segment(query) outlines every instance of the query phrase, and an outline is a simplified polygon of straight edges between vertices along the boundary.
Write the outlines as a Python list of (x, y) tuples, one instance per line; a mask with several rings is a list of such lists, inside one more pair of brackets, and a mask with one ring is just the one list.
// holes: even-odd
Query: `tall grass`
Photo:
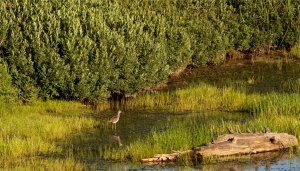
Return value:
[[(167, 153), (171, 153), (178, 150), (181, 151), (188, 150), (193, 147), (206, 144), (210, 142), (215, 138), (220, 135), (227, 133), (227, 127), (232, 127), (235, 132), (245, 132), (248, 128), (253, 131), (257, 128), (261, 133), (265, 127), (269, 127), (272, 132), (286, 132), (296, 136), (300, 140), (300, 117), (289, 116), (269, 117), (262, 116), (258, 117), (248, 118), (246, 122), (236, 121), (215, 120), (211, 118), (207, 118), (202, 120), (197, 119), (194, 124), (190, 120), (171, 123), (167, 130), (161, 131), (153, 130), (147, 138), (136, 140), (125, 148), (107, 148), (102, 151), (103, 159), (124, 160), (130, 159), (133, 161), (138, 161), (143, 158), (147, 158), (152, 157), (156, 154)], [(206, 158), (203, 162), (211, 162), (211, 158)], [(184, 163), (187, 159), (182, 160)], [(220, 117), (224, 117), (221, 114)]]
[(73, 133), (81, 131), (95, 127), (97, 123), (93, 118), (83, 117), (87, 114), (91, 113), (91, 110), (78, 103), (74, 102), (52, 101), (46, 102), (36, 102), (30, 106), (28, 105), (8, 105), (10, 104), (0, 105), (0, 126), (1, 124), (0, 133), (0, 167), (10, 167), (20, 165), (19, 160), (45, 156), (45, 159), (41, 160), (33, 160), (46, 169), (52, 165), (56, 166), (49, 170), (62, 169), (73, 170), (80, 163), (69, 157), (61, 159), (47, 159), (47, 156), (59, 156), (57, 155), (65, 156), (63, 146), (57, 144), (58, 141), (64, 141)]
[(236, 91), (232, 88), (228, 87), (227, 88), (219, 89), (216, 87), (205, 84), (201, 84), (196, 86), (196, 85), (183, 89), (178, 89), (174, 91), (158, 92), (154, 93), (149, 93), (139, 97), (136, 99), (127, 103), (130, 107), (159, 108), (167, 108), (173, 110), (202, 110), (206, 109), (213, 110), (223, 109), (230, 110), (241, 110), (246, 101), (247, 96), (245, 92)]
[(16, 160), (17, 166), (16, 164), (12, 165), (8, 165), (4, 166), (5, 170), (47, 170), (51, 171), (64, 170), (64, 171), (83, 170), (87, 168), (86, 164), (78, 161), (73, 158), (61, 159), (54, 158), (46, 159), (36, 157), (36, 158), (25, 159), (25, 160), (22, 158), (18, 160)]
[(177, 121), (173, 123), (168, 123), (168, 129), (164, 131), (153, 130), (151, 134), (145, 139), (141, 139), (131, 143), (128, 147), (121, 149), (108, 149), (104, 155), (109, 154), (114, 154), (106, 158), (122, 160), (129, 158), (136, 161), (142, 158), (152, 157), (156, 153), (169, 153), (175, 150), (185, 150), (190, 149), (194, 146), (208, 143), (214, 138), (227, 132), (226, 127), (232, 127), (237, 132), (246, 132), (247, 128), (253, 129), (263, 130), (265, 126), (270, 128), (274, 132), (286, 132), (295, 135), (300, 141), (300, 95), (297, 93), (286, 94), (272, 93), (261, 94), (255, 93), (248, 94), (243, 86), (239, 90), (229, 87), (220, 88), (205, 84), (191, 86), (185, 89), (179, 89), (171, 91), (159, 92), (147, 94), (129, 102), (129, 106), (133, 108), (139, 107), (150, 108), (158, 108), (167, 109), (175, 111), (183, 111), (187, 110), (196, 111), (219, 111), (240, 112), (239, 117), (245, 121), (227, 119), (223, 120), (224, 114), (219, 115), (220, 118), (212, 117), (193, 119), (188, 119)]
[(141, 96), (134, 100), (127, 102), (128, 106), (132, 108), (160, 108), (172, 110), (176, 111), (189, 110), (214, 110), (231, 111), (240, 112), (238, 111), (246, 112), (254, 114), (283, 114), (296, 115), (300, 113), (300, 95), (297, 93), (286, 94), (284, 93), (268, 93), (264, 94), (254, 93), (247, 93), (244, 87), (238, 88), (226, 87), (220, 88), (206, 84), (202, 83), (199, 85), (191, 85), (190, 87), (182, 89), (178, 89), (170, 91), (151, 93), (147, 93)]
[[(73, 102), (55, 101), (41, 102), (37, 101), (30, 105), (9, 105), (0, 102), (0, 149), (0, 166), (4, 168), (22, 166), (30, 168), (41, 167), (47, 169), (50, 165), (54, 165), (56, 169), (71, 170), (76, 167), (81, 168), (86, 168), (85, 164), (74, 159), (79, 156), (94, 156), (109, 160), (128, 160), (137, 161), (143, 158), (151, 157), (155, 154), (160, 153), (169, 153), (175, 150), (186, 150), (196, 146), (206, 144), (218, 136), (227, 132), (226, 127), (232, 127), (235, 132), (245, 132), (247, 128), (263, 130), (264, 125), (268, 127), (274, 132), (287, 132), (297, 136), (300, 140), (300, 95), (296, 93), (287, 94), (271, 93), (262, 94), (254, 93), (248, 93), (244, 86), (234, 88), (230, 87), (218, 87), (202, 83), (197, 85), (192, 85), (184, 89), (178, 89), (174, 90), (150, 93), (127, 102), (127, 109), (134, 108), (165, 109), (173, 111), (192, 111), (196, 115), (180, 117), (171, 122), (167, 122), (164, 130), (154, 128), (146, 138), (137, 139), (129, 144), (118, 148), (112, 145), (107, 145), (98, 149), (83, 151), (78, 147), (73, 147), (72, 141), (68, 141), (68, 137), (73, 133), (82, 131), (99, 126), (100, 122), (85, 116), (90, 114), (93, 111), (79, 103)], [(37, 159), (32, 161), (33, 165), (29, 162), (24, 160), (46, 156), (43, 160)], [(105, 109), (110, 105), (104, 104), (103, 106), (99, 106), (99, 110)], [(188, 164), (187, 158), (182, 158), (181, 162)], [(205, 114), (196, 114), (203, 110)], [(101, 129), (106, 129), (106, 127), (100, 125)], [(57, 142), (63, 142), (60, 146)], [(59, 156), (63, 157), (60, 159), (56, 158)]]

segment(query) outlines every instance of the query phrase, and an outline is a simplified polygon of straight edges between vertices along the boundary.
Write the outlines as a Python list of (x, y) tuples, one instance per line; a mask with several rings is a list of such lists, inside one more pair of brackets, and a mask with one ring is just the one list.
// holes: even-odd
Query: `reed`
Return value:
[[(268, 114), (266, 113), (275, 114), (275, 113), (282, 114), (297, 115), (300, 111), (300, 95), (297, 93), (284, 94), (274, 93), (261, 94), (257, 93), (248, 93), (243, 86), (239, 88), (226, 87), (220, 88), (206, 84), (200, 83), (199, 85), (195, 85), (182, 89), (178, 89), (171, 91), (152, 93), (148, 93), (133, 100), (128, 102), (127, 104), (129, 108), (156, 108), (167, 109), (175, 111), (194, 110), (217, 110), (239, 112), (241, 111), (253, 114)], [(294, 85), (290, 90), (294, 90), (297, 85)]]
[(175, 111), (186, 110), (202, 110), (206, 109), (213, 110), (223, 109), (230, 110), (238, 110), (242, 107), (246, 100), (247, 95), (243, 92), (236, 91), (232, 88), (228, 87), (220, 89), (216, 87), (205, 84), (201, 84), (196, 86), (191, 86), (187, 88), (181, 89), (177, 89), (174, 91), (159, 92), (154, 94), (152, 93), (148, 93), (142, 96), (141, 96), (134, 100), (127, 103), (129, 107), (134, 108), (134, 107), (153, 108), (159, 108), (170, 109)]

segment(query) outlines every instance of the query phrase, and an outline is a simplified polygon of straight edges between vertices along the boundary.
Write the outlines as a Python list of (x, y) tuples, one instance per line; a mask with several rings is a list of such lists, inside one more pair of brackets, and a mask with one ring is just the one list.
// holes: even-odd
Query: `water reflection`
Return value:
[[(123, 150), (133, 142), (134, 142), (149, 135), (153, 130), (160, 131), (164, 131), (169, 129), (169, 125), (173, 124), (177, 125), (180, 123), (187, 126), (190, 131), (195, 131), (192, 125), (209, 125), (213, 122), (219, 123), (226, 122), (238, 123), (242, 124), (253, 120), (252, 116), (244, 113), (216, 112), (203, 112), (197, 111), (193, 112), (189, 111), (181, 112), (174, 112), (159, 110), (127, 110), (118, 123), (118, 126), (116, 130), (112, 130), (109, 123), (107, 123), (107, 119), (112, 112), (106, 111), (103, 115), (95, 114), (95, 115), (101, 124), (93, 130), (89, 130), (80, 134), (76, 134), (71, 137), (69, 141), (72, 146), (73, 153), (76, 154), (77, 159), (89, 165), (87, 166), (96, 170), (163, 170), (169, 171), (170, 170), (244, 170), (248, 171), (257, 170), (274, 170), (274, 168), (278, 170), (300, 170), (300, 165), (296, 156), (290, 159), (289, 153), (268, 154), (266, 155), (274, 158), (268, 158), (264, 156), (255, 160), (255, 157), (249, 158), (246, 157), (244, 161), (238, 161), (222, 163), (218, 163), (210, 165), (199, 165), (187, 167), (169, 163), (165, 165), (147, 166), (137, 162), (137, 163), (113, 161), (101, 160), (104, 153), (111, 150)], [(216, 134), (222, 134), (222, 132), (217, 131)]]
[(262, 153), (250, 155), (246, 155), (236, 160), (229, 162), (220, 163), (200, 166), (201, 170), (210, 170), (231, 171), (238, 171), (242, 170), (249, 171), (255, 171), (260, 170), (262, 171), (267, 170), (267, 171), (276, 169), (279, 170), (299, 170), (300, 168), (300, 167), (297, 156), (291, 156), (290, 152), (284, 151), (286, 152), (272, 152)]
[(271, 62), (264, 61), (266, 62), (256, 62), (255, 65), (247, 63), (240, 65), (232, 64), (234, 65), (226, 65), (210, 67), (204, 67), (192, 69), (188, 69), (188, 71), (179, 78), (177, 78), (174, 80), (170, 80), (168, 88), (175, 88), (188, 86), (191, 84), (196, 84), (199, 82), (203, 82), (212, 85), (216, 86), (221, 87), (227, 86), (235, 88), (241, 88), (245, 89), (249, 93), (257, 92), (262, 93), (268, 93), (272, 92), (281, 93), (287, 93), (300, 92), (300, 63), (292, 61), (293, 62), (285, 62), (281, 61)]
[(174, 164), (157, 165), (155, 166), (143, 165), (139, 163), (130, 163), (122, 162), (110, 163), (102, 166), (102, 169), (111, 171), (120, 170), (120, 171), (124, 170), (138, 171), (151, 170), (174, 171), (197, 171), (195, 170), (202, 171), (295, 171), (300, 170), (299, 158), (296, 156), (290, 158), (288, 153), (275, 154), (269, 154), (269, 156), (275, 155), (278, 158), (261, 158), (261, 161), (253, 159), (250, 159), (243, 161), (226, 162), (213, 164), (209, 165), (196, 166), (194, 167), (182, 166)]
[(123, 145), (121, 142), (120, 136), (114, 135), (113, 134), (110, 138), (113, 142), (117, 142), (120, 148), (120, 146), (124, 146)]
[[(201, 68), (192, 71), (179, 79), (173, 80), (169, 85), (175, 88), (186, 86), (199, 82), (203, 82), (220, 87), (228, 86), (236, 88), (244, 88), (247, 93), (259, 92), (260, 93), (267, 93), (272, 92), (283, 93), (300, 92), (300, 63), (295, 63), (276, 62), (278, 63), (258, 63), (254, 65), (246, 64), (235, 66), (222, 66)], [(184, 112), (172, 113), (168, 111), (148, 110), (140, 111), (127, 109), (126, 113), (119, 121), (118, 129), (114, 132), (102, 128), (98, 130), (102, 136), (100, 139), (106, 139), (109, 134), (111, 141), (121, 144), (121, 137), (125, 147), (140, 138), (145, 137), (150, 134), (153, 129), (157, 131), (164, 131), (168, 129), (169, 123), (188, 123), (191, 131), (198, 131), (192, 129), (193, 125), (198, 124), (208, 125), (212, 122), (216, 123), (229, 122), (241, 124), (251, 121), (252, 117), (247, 114), (238, 113), (212, 112), (192, 112), (188, 111)], [(111, 163), (104, 161), (105, 165), (100, 166), (106, 170), (219, 170), (223, 171), (232, 170), (258, 171), (269, 170), (300, 170), (300, 164), (297, 156), (291, 157), (289, 152), (283, 153), (266, 153), (257, 155), (247, 156), (242, 160), (222, 163), (217, 163), (209, 165), (198, 165), (191, 167), (180, 166), (175, 164), (160, 165), (154, 166), (146, 166), (139, 163), (130, 163), (119, 162)], [(119, 109), (126, 110), (126, 105), (120, 103), (111, 106), (113, 110)], [(101, 145), (98, 143), (99, 146), (107, 146), (103, 140)], [(216, 134), (220, 134), (224, 132), (217, 131)], [(114, 148), (118, 149), (115, 145)]]

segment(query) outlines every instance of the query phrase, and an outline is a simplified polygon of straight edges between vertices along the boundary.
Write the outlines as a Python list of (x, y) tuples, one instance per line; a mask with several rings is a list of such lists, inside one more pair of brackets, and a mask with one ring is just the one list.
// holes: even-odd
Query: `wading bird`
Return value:
[(114, 126), (116, 130), (116, 124), (119, 120), (121, 112), (122, 113), (120, 109), (115, 117), (114, 115), (112, 118), (109, 119), (111, 120), (107, 121), (113, 124), (112, 127), (113, 128)]

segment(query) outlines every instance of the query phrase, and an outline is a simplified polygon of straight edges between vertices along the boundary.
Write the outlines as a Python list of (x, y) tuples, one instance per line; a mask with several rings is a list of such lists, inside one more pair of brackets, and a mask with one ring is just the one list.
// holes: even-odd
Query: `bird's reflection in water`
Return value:
[(121, 143), (121, 141), (120, 136), (114, 135), (113, 135), (109, 138), (111, 138), (111, 140), (118, 143), (119, 147), (124, 145)]

